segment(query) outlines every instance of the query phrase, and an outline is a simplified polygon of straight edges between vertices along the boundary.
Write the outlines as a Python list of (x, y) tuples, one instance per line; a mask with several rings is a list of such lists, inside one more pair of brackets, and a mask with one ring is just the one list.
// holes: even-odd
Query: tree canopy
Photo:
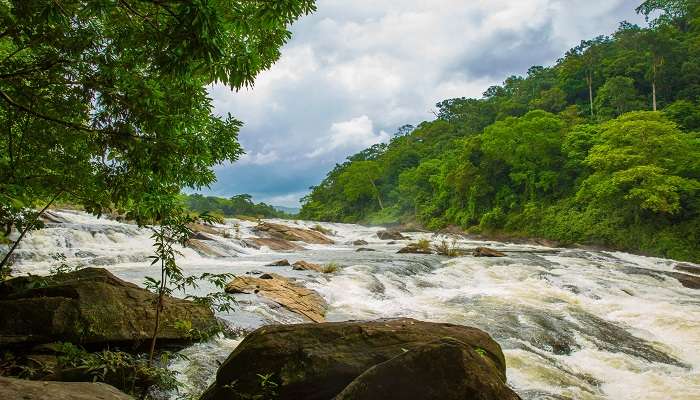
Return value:
[(58, 196), (62, 200), (83, 205), (88, 211), (99, 213), (106, 208), (129, 209), (158, 197), (177, 195), (182, 187), (198, 188), (210, 184), (215, 178), (211, 166), (226, 160), (235, 161), (242, 152), (237, 137), (241, 122), (232, 117), (215, 115), (206, 88), (212, 84), (223, 84), (235, 89), (252, 85), (257, 74), (271, 66), (280, 57), (280, 47), (290, 38), (289, 25), (301, 16), (314, 11), (313, 0), (250, 1), (246, 0), (67, 0), (59, 2), (44, 0), (2, 0), (0, 4), (0, 195), (1, 220), (13, 219), (13, 211), (43, 203)]
[[(350, 222), (419, 222), (434, 230), (453, 224), (474, 232), (545, 237), (567, 243), (593, 243), (696, 261), (700, 260), (700, 26), (700, 3), (677, 0), (648, 0), (637, 10), (650, 18), (647, 28), (623, 22), (614, 34), (583, 41), (550, 67), (534, 66), (523, 76), (508, 77), (502, 85), (489, 88), (480, 99), (458, 98), (440, 101), (436, 120), (421, 123), (411, 131), (357, 155), (338, 165), (303, 201), (302, 218)], [(369, 158), (373, 174), (364, 173)]]

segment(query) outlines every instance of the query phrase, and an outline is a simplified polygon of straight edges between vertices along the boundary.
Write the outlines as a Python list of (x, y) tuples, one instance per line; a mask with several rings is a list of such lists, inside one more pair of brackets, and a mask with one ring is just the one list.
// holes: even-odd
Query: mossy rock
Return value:
[[(31, 277), (21, 277), (0, 283), (0, 307), (3, 311), (0, 317), (0, 346), (26, 346), (59, 341), (64, 341), (98, 347), (110, 344), (118, 344), (138, 347), (149, 340), (154, 330), (155, 316), (154, 294), (133, 284), (119, 279), (105, 269), (95, 268), (87, 268), (51, 278)], [(175, 323), (179, 320), (190, 320), (193, 328), (203, 332), (215, 330), (218, 323), (211, 309), (186, 300), (165, 297), (158, 339), (164, 342), (186, 342), (190, 340), (188, 333), (176, 328)]]
[[(493, 381), (505, 384), (505, 360), (500, 347), (488, 334), (478, 329), (458, 325), (423, 322), (411, 319), (393, 319), (362, 322), (357, 321), (313, 324), (277, 325), (260, 328), (249, 335), (220, 367), (215, 382), (203, 396), (202, 400), (225, 400), (254, 398), (261, 393), (261, 376), (267, 376), (278, 385), (276, 391), (279, 399), (329, 400), (337, 395), (356, 378), (372, 367), (441, 339), (448, 337), (460, 342), (469, 347), (483, 349), (483, 354), (478, 354), (478, 360), (484, 370), (491, 371)], [(436, 369), (442, 366), (433, 365)]]

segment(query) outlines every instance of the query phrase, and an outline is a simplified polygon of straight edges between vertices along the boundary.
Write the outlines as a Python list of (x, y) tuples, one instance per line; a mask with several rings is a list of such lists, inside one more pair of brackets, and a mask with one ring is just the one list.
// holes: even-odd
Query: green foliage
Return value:
[(334, 262), (332, 262), (322, 266), (321, 271), (321, 272), (326, 274), (330, 274), (338, 272), (341, 268), (339, 264)]
[(256, 76), (280, 58), (280, 47), (290, 39), (289, 24), (315, 9), (314, 0), (256, 1), (213, 1), (65, 0), (58, 3), (51, 0), (5, 0), (0, 3), (0, 159), (0, 223), (7, 229), (8, 221), (23, 221), (22, 213), (57, 199), (83, 206), (86, 211), (99, 214), (108, 209), (130, 210), (150, 196), (172, 196), (185, 187), (200, 188), (214, 182), (213, 166), (224, 161), (235, 161), (242, 153), (237, 136), (242, 123), (231, 116), (216, 116), (207, 88), (218, 82), (236, 89), (252, 85)]
[[(536, 236), (568, 243), (590, 243), (696, 261), (700, 260), (698, 233), (700, 217), (700, 73), (700, 6), (686, 1), (649, 0), (638, 11), (646, 15), (661, 15), (647, 28), (623, 22), (615, 34), (581, 42), (552, 67), (532, 67), (525, 77), (508, 77), (502, 85), (489, 88), (481, 99), (456, 98), (439, 102), (437, 118), (398, 135), (385, 145), (378, 145), (348, 158), (347, 162), (337, 165), (304, 200), (300, 218), (328, 221), (390, 223), (417, 220), (431, 230), (453, 225), (484, 233)], [(652, 112), (655, 103), (660, 112)]]
[(182, 194), (180, 197), (185, 206), (190, 210), (199, 213), (206, 213), (210, 215), (220, 215), (226, 217), (231, 217), (244, 216), (262, 218), (289, 218), (289, 215), (277, 210), (273, 206), (263, 203), (254, 203), (251, 196), (247, 194), (242, 194), (234, 196), (228, 199), (197, 194), (187, 195)]

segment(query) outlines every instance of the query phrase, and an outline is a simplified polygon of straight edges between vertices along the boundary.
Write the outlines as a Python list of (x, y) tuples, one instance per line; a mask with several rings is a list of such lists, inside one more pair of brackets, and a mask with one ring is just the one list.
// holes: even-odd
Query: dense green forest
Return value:
[(697, 1), (646, 1), (638, 10), (650, 23), (645, 27), (623, 22), (614, 34), (582, 42), (550, 67), (534, 66), (523, 76), (509, 76), (502, 85), (489, 88), (481, 99), (457, 98), (439, 102), (436, 120), (400, 128), (388, 144), (377, 144), (339, 163), (303, 201), (302, 218), (329, 221), (384, 223), (417, 221), (434, 230), (453, 224), (477, 233), (538, 237), (569, 243), (589, 243), (689, 260), (700, 261), (700, 5)]
[(245, 194), (236, 195), (229, 198), (225, 198), (209, 196), (204, 196), (200, 194), (192, 194), (190, 195), (182, 194), (181, 199), (187, 209), (200, 213), (206, 213), (217, 216), (230, 217), (242, 216), (266, 218), (281, 218), (290, 217), (290, 215), (276, 209), (272, 206), (262, 202), (258, 203), (254, 203), (251, 195)]

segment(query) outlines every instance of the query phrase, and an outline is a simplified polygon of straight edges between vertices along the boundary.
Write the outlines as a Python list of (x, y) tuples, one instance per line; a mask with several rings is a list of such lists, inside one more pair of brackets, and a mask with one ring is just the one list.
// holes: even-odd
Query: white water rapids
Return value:
[[(309, 250), (285, 254), (248, 248), (238, 239), (252, 236), (253, 222), (227, 220), (230, 238), (219, 237), (215, 242), (207, 242), (225, 257), (207, 257), (185, 248), (178, 261), (188, 275), (206, 272), (244, 274), (251, 271), (274, 272), (299, 279), (308, 287), (318, 291), (330, 304), (328, 320), (371, 319), (386, 317), (402, 317), (475, 326), (489, 333), (502, 347), (506, 356), (509, 384), (525, 399), (664, 399), (700, 399), (700, 291), (683, 287), (670, 273), (678, 263), (671, 260), (643, 257), (624, 253), (562, 249), (489, 242), (459, 241), (459, 247), (489, 246), (507, 252), (507, 258), (476, 258), (469, 256), (452, 259), (437, 256), (395, 254), (407, 242), (391, 244), (376, 237), (377, 228), (340, 224), (320, 224), (335, 232), (336, 245), (304, 245)], [(145, 276), (156, 276), (158, 271), (146, 259), (152, 252), (149, 230), (72, 211), (52, 212), (61, 223), (48, 223), (46, 228), (29, 234), (18, 248), (14, 273), (45, 274), (55, 263), (52, 254), (65, 254), (68, 263), (104, 267), (123, 279), (142, 285)], [(201, 390), (213, 378), (218, 362), (224, 359), (240, 341), (221, 338), (183, 350), (189, 359), (175, 364), (189, 390)], [(241, 295), (235, 312), (219, 315), (232, 326), (246, 331), (265, 324), (303, 322), (302, 318), (253, 295)], [(265, 267), (269, 263), (283, 258), (341, 265), (338, 273), (328, 274), (293, 271), (288, 267)], [(374, 252), (358, 252), (349, 242), (362, 238)], [(412, 239), (427, 238), (437, 242), (443, 238), (424, 233), (408, 233)], [(287, 225), (312, 226), (316, 224), (297, 221), (276, 221)]]

